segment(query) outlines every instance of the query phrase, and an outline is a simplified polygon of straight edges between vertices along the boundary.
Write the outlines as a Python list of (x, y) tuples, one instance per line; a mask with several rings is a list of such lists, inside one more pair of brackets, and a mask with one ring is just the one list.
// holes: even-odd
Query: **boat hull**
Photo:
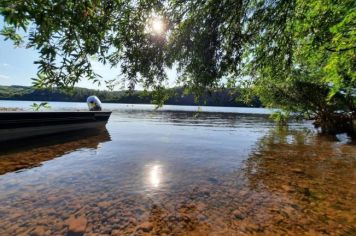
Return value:
[(100, 111), (97, 112), (0, 112), (0, 142), (26, 138), (45, 135), (81, 130), (104, 128), (112, 112)]

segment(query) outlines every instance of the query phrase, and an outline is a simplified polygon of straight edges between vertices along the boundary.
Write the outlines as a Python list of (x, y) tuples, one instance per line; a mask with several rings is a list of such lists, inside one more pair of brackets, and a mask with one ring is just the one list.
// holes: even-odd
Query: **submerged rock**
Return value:
[(50, 235), (50, 231), (47, 231), (45, 227), (43, 226), (38, 226), (29, 234), (32, 236), (41, 236)]
[(292, 168), (291, 171), (295, 173), (301, 174), (305, 172), (301, 169), (299, 168)]
[(152, 231), (153, 227), (152, 223), (148, 222), (145, 222), (141, 224), (137, 227), (136, 231), (142, 231), (147, 233), (148, 232)]
[(281, 185), (281, 189), (285, 191), (286, 192), (293, 192), (293, 189), (288, 185)]
[(67, 236), (75, 236), (84, 235), (84, 233), (86, 229), (87, 223), (87, 218), (83, 215), (78, 216), (80, 217), (75, 217), (73, 214), (67, 221), (68, 227), (68, 231)]

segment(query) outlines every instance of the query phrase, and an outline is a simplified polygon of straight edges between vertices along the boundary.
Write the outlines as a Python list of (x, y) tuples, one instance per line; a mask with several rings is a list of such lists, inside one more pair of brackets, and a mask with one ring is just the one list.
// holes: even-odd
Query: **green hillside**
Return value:
[[(95, 95), (99, 97), (101, 101), (105, 102), (120, 103), (145, 104), (149, 104), (153, 103), (153, 95), (150, 93), (139, 91), (134, 91), (130, 92), (126, 91), (107, 91), (97, 90), (75, 87), (72, 91), (68, 92), (61, 91), (57, 89), (47, 90), (37, 90), (31, 87), (21, 86), (0, 86), (0, 100), (15, 100), (38, 101), (57, 101), (80, 102), (86, 101), (86, 98), (91, 95)], [(176, 88), (168, 91), (172, 96), (167, 100), (165, 104), (176, 105), (197, 105), (220, 106), (251, 106), (260, 107), (261, 105), (260, 101), (256, 98), (251, 104), (247, 104), (238, 101), (237, 95), (232, 96), (226, 91), (217, 92), (203, 97), (198, 102), (195, 100), (193, 95), (184, 95), (182, 88)]]

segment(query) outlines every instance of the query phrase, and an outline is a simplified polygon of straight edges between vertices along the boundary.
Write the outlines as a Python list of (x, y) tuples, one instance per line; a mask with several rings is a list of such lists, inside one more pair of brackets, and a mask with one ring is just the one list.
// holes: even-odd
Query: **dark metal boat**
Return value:
[(79, 130), (95, 129), (105, 127), (106, 124), (111, 114), (111, 111), (85, 111), (63, 112), (23, 112), (0, 112), (0, 142), (31, 137), (35, 136), (39, 136), (65, 132)]

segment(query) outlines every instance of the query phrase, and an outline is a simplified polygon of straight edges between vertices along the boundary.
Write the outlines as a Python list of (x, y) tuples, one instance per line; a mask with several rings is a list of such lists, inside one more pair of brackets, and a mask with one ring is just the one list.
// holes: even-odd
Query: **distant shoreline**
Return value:
[(23, 111), (23, 109), (19, 108), (15, 108), (9, 107), (11, 108), (7, 107), (0, 107), (0, 112), (3, 111)]
[[(108, 103), (104, 102), (103, 105), (104, 110), (118, 111), (131, 110), (144, 111), (151, 112), (149, 111), (166, 112), (182, 112), (205, 113), (217, 113), (234, 114), (241, 115), (264, 116), (270, 116), (274, 109), (263, 108), (245, 107), (234, 107), (212, 106), (200, 106), (178, 105), (164, 105), (156, 110), (155, 104), (138, 104), (116, 103)], [(88, 110), (86, 102), (69, 102), (51, 101), (53, 102), (48, 102), (50, 106), (49, 110), (60, 111), (75, 111)], [(42, 101), (33, 101), (11, 100), (0, 100), (0, 112), (2, 107), (13, 109), (14, 108), (18, 108), (18, 111), (31, 111), (33, 110), (31, 106), (33, 102), (39, 103)], [(48, 109), (41, 109), (41, 111), (45, 111)]]
[[(88, 96), (94, 95), (98, 96), (101, 101), (105, 103), (141, 104), (152, 104), (155, 99), (152, 94), (148, 92), (146, 93), (142, 91), (134, 91), (130, 92), (126, 91), (107, 91), (97, 90), (75, 87), (70, 93), (66, 93), (58, 89), (51, 89), (37, 90), (32, 87), (24, 86), (0, 86), (0, 100), (29, 101), (63, 102), (85, 102)], [(262, 107), (262, 104), (256, 96), (251, 103), (242, 102), (239, 93), (233, 93), (229, 90), (223, 90), (207, 95), (207, 94), (203, 96), (197, 101), (192, 94), (185, 94), (182, 88), (174, 88), (168, 90), (172, 95), (165, 103), (165, 105), (203, 106), (235, 107)]]
[[(75, 100), (71, 101), (67, 100), (60, 101), (62, 100), (32, 100), (14, 99), (8, 98), (10, 99), (4, 98), (0, 98), (0, 109), (3, 108), (7, 108), (1, 106), (1, 101), (10, 101), (23, 102), (21, 101), (30, 102), (45, 102), (52, 103), (50, 102), (67, 103), (86, 103), (86, 100), (80, 101), (82, 100)], [(240, 108), (238, 107), (245, 108), (266, 108), (262, 106), (259, 107), (249, 106), (237, 106), (239, 105), (234, 106), (214, 105), (208, 105), (190, 104), (186, 104), (188, 105), (182, 104), (163, 104), (165, 107), (165, 105), (174, 106), (182, 106), (201, 107), (223, 107)], [(112, 101), (102, 101), (102, 103), (107, 104), (113, 104), (132, 105), (155, 105), (157, 104), (149, 103), (128, 103)]]

